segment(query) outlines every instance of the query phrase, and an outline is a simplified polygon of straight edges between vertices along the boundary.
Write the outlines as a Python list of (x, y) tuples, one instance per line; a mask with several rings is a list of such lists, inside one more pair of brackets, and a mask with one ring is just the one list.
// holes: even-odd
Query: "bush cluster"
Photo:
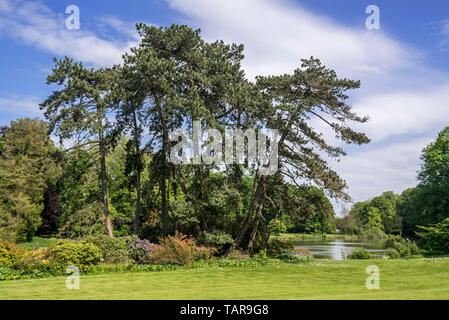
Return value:
[[(399, 241), (394, 242), (393, 248), (388, 252), (390, 252), (389, 256), (392, 258), (395, 256), (399, 255), (399, 257), (404, 258), (410, 258), (423, 256), (422, 255), (423, 252), (414, 241), (407, 239), (402, 239)], [(394, 249), (398, 254), (392, 253)]]
[(152, 243), (148, 240), (144, 239), (140, 239), (136, 236), (131, 236), (123, 238), (126, 242), (128, 251), (129, 252), (129, 256), (132, 260), (138, 264), (150, 264), (150, 259), (153, 253), (157, 246), (156, 244)]
[(230, 244), (232, 244), (234, 240), (231, 235), (223, 231), (219, 230), (213, 230), (209, 232), (204, 232), (198, 242), (198, 243), (210, 248), (214, 248), (216, 253), (219, 254), (223, 254), (224, 252)]
[(364, 248), (360, 248), (360, 249), (355, 250), (350, 253), (347, 255), (347, 259), (371, 259), (372, 257), (370, 253)]
[(12, 266), (16, 260), (17, 261), (24, 253), (26, 249), (19, 248), (8, 242), (0, 242), (0, 265), (7, 266)]
[(100, 249), (93, 244), (86, 241), (82, 241), (78, 242), (74, 241), (61, 239), (51, 244), (46, 248), (30, 249), (20, 248), (5, 242), (0, 242), (0, 264), (3, 266), (2, 273), (8, 277), (12, 274), (19, 275), (61, 274), (65, 272), (67, 266), (71, 265), (75, 265), (79, 267), (81, 271), (85, 271), (98, 264), (102, 261), (102, 254)]
[(177, 232), (172, 236), (168, 236), (160, 239), (160, 243), (153, 251), (150, 258), (151, 263), (164, 265), (165, 264), (186, 265), (190, 265), (194, 262), (200, 260), (209, 260), (213, 252), (213, 250), (206, 247), (200, 247), (196, 245), (195, 239), (178, 232)]
[(74, 265), (78, 267), (82, 271), (88, 270), (103, 261), (103, 259), (101, 250), (95, 245), (84, 240), (77, 242), (69, 240), (61, 239), (56, 242), (51, 244), (50, 244), (46, 251), (46, 255), (49, 259), (49, 263), (51, 268), (65, 273), (67, 266)]
[(439, 223), (431, 225), (427, 227), (419, 227), (421, 231), (416, 234), (421, 237), (421, 242), (424, 248), (440, 253), (449, 253), (449, 218), (447, 218)]
[(282, 253), (288, 251), (293, 250), (294, 246), (289, 242), (285, 240), (273, 239), (268, 242), (267, 251), (268, 255), (273, 256), (277, 256)]
[(300, 249), (294, 248), (294, 249), (282, 252), (282, 253), (278, 255), (278, 258), (284, 261), (295, 263), (304, 262), (313, 260), (313, 256), (309, 250), (305, 249)]
[(105, 235), (93, 235), (85, 238), (85, 242), (90, 243), (94, 245), (100, 249), (103, 258), (102, 262), (106, 264), (127, 264), (131, 261), (130, 256), (130, 252), (128, 248), (127, 240), (124, 238), (112, 238)]

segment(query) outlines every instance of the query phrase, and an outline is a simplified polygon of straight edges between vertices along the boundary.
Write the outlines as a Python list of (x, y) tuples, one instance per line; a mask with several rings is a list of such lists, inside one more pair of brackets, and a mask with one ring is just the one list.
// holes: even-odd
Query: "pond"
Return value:
[(307, 249), (312, 253), (315, 258), (322, 258), (340, 260), (344, 260), (348, 254), (357, 249), (364, 248), (372, 254), (372, 255), (381, 257), (385, 252), (387, 248), (392, 247), (393, 243), (391, 240), (372, 240), (365, 239), (361, 240), (296, 240), (290, 241), (296, 248)]

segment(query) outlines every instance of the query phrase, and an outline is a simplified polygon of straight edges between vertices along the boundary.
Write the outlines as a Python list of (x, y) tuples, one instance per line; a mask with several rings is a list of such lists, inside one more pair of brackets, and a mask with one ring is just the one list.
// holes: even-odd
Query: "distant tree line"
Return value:
[(341, 232), (349, 234), (362, 234), (370, 231), (376, 233), (399, 234), (410, 237), (416, 237), (424, 227), (428, 227), (436, 224), (447, 223), (449, 216), (449, 127), (445, 127), (438, 135), (436, 139), (423, 149), (421, 156), (422, 163), (417, 174), (418, 186), (404, 190), (401, 194), (396, 194), (392, 191), (388, 191), (368, 201), (355, 203), (350, 210), (346, 212), (345, 216), (336, 220), (337, 227)]

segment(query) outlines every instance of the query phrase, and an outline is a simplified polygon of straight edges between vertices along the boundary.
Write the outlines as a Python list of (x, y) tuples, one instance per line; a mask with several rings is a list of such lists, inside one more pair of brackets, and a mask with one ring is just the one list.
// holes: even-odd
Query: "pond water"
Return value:
[(342, 260), (346, 258), (348, 254), (357, 249), (364, 248), (373, 255), (381, 257), (385, 252), (387, 248), (392, 247), (393, 243), (391, 240), (296, 240), (294, 241), (290, 241), (296, 248), (307, 249), (312, 253), (315, 258), (324, 258), (329, 259)]

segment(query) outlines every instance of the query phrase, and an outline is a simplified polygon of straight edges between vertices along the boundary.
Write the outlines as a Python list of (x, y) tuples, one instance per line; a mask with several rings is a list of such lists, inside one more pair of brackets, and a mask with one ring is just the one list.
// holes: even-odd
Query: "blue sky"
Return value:
[[(368, 199), (388, 190), (398, 192), (415, 185), (420, 153), (423, 147), (435, 138), (437, 132), (449, 124), (449, 2), (445, 1), (336, 0), (178, 0), (88, 1), (74, 0), (34, 1), (0, 0), (0, 71), (0, 126), (21, 116), (42, 116), (37, 106), (51, 91), (44, 81), (52, 66), (52, 57), (70, 56), (92, 67), (107, 66), (120, 62), (120, 56), (139, 41), (133, 25), (138, 22), (163, 26), (178, 22), (201, 28), (203, 36), (210, 41), (218, 39), (245, 44), (246, 57), (243, 66), (250, 80), (257, 74), (276, 74), (290, 72), (299, 65), (299, 59), (313, 55), (337, 71), (338, 75), (362, 80), (362, 88), (350, 96), (356, 112), (370, 116), (370, 123), (357, 127), (367, 132), (373, 142), (363, 147), (347, 147), (349, 154), (341, 162), (332, 164), (347, 181), (350, 193), (356, 201)], [(380, 10), (380, 30), (366, 30), (365, 25), (365, 7), (376, 4)], [(77, 5), (80, 10), (81, 29), (76, 30), (65, 29), (66, 9), (67, 5)], [(317, 122), (316, 125), (331, 141), (335, 141), (327, 129)]]

